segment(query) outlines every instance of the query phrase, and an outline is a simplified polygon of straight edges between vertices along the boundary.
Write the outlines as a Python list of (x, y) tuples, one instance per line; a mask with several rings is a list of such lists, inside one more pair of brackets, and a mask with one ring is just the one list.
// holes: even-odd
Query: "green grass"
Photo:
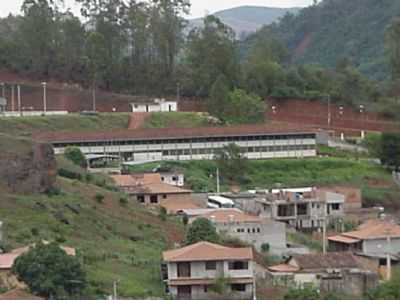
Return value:
[[(299, 186), (319, 185), (350, 184), (358, 186), (365, 184), (367, 180), (375, 179), (391, 181), (391, 176), (383, 167), (371, 163), (367, 160), (359, 160), (344, 158), (331, 158), (293, 159), (257, 160), (249, 161), (249, 170), (245, 177), (248, 183), (242, 185), (242, 189), (253, 188), (269, 188), (277, 185), (294, 187)], [(216, 165), (214, 161), (187, 161), (183, 162), (161, 162), (163, 167), (179, 170), (184, 172), (188, 185), (194, 190), (198, 192), (215, 190), (215, 179)], [(161, 163), (152, 163), (139, 166), (130, 167), (134, 171), (149, 171)], [(222, 179), (223, 188), (227, 188)], [(221, 174), (223, 180), (224, 174)]]
[(201, 113), (179, 112), (171, 112), (165, 113), (161, 112), (152, 113), (146, 120), (143, 127), (148, 128), (164, 128), (169, 127), (178, 128), (187, 128), (200, 127), (210, 125), (210, 122), (206, 115)]
[(95, 116), (87, 116), (76, 114), (70, 114), (62, 116), (49, 116), (27, 117), (0, 118), (0, 133), (16, 136), (25, 136), (29, 137), (33, 132), (56, 131), (80, 131), (101, 130), (124, 129), (128, 127), (129, 117), (130, 114), (126, 113), (102, 113)]
[(321, 252), (323, 248), (322, 241), (311, 238), (313, 237), (309, 234), (308, 234), (300, 232), (295, 232), (297, 233), (288, 233), (287, 236), (288, 241), (293, 243), (303, 245), (313, 251)]
[[(100, 293), (110, 294), (112, 290), (112, 284), (114, 280), (120, 280), (119, 295), (140, 300), (148, 296), (163, 296), (163, 289), (160, 278), (159, 270), (161, 258), (161, 252), (171, 246), (176, 240), (170, 240), (174, 235), (178, 239), (183, 235), (183, 229), (175, 221), (161, 221), (158, 216), (152, 214), (131, 200), (126, 204), (121, 205), (120, 200), (123, 195), (94, 184), (104, 178), (95, 174), (88, 183), (86, 179), (74, 180), (58, 177), (57, 186), (61, 192), (52, 196), (43, 194), (39, 195), (21, 195), (11, 194), (6, 190), (2, 190), (2, 198), (0, 202), (0, 220), (4, 221), (6, 244), (8, 249), (26, 245), (41, 239), (63, 241), (63, 244), (77, 248), (79, 257), (84, 264), (90, 283)], [(71, 171), (84, 172), (71, 167), (68, 162), (58, 158), (61, 166)], [(103, 203), (98, 203), (95, 198), (96, 194), (104, 195)], [(75, 212), (66, 205), (76, 208), (79, 212)]]

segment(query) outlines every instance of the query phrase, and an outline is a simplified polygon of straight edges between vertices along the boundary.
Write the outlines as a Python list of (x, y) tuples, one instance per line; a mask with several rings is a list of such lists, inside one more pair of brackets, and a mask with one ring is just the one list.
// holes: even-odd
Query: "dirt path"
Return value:
[(141, 128), (146, 120), (151, 114), (152, 113), (142, 112), (135, 112), (137, 113), (132, 113), (129, 122), (128, 129), (137, 129)]

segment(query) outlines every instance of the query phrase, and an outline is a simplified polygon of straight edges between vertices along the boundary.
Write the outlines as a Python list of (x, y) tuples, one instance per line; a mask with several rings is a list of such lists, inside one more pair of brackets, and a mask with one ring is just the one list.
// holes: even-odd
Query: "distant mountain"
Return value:
[[(222, 22), (231, 27), (235, 31), (238, 38), (253, 33), (265, 25), (268, 25), (276, 21), (277, 21), (287, 13), (291, 13), (296, 14), (301, 8), (296, 7), (290, 8), (281, 8), (257, 6), (241, 6), (239, 7), (233, 8), (220, 11), (213, 14), (214, 15), (221, 19)], [(203, 23), (203, 18), (200, 18), (189, 20), (189, 28), (200, 27)]]
[(365, 74), (374, 79), (385, 79), (389, 75), (384, 48), (384, 36), (385, 30), (392, 20), (400, 15), (400, 0), (323, 0), (317, 5), (304, 8), (295, 16), (288, 16), (284, 18), (277, 24), (267, 26), (247, 38), (242, 44), (247, 48), (264, 35), (272, 34), (286, 45), (289, 49), (293, 63), (317, 64), (327, 67), (334, 68), (338, 62), (345, 59)]

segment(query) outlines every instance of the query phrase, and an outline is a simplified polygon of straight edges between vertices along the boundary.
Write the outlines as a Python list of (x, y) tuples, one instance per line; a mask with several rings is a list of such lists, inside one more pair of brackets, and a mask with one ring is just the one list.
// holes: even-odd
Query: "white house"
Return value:
[(152, 102), (144, 102), (140, 103), (140, 102), (131, 103), (132, 111), (133, 112), (174, 112), (178, 111), (178, 105), (176, 101), (167, 101), (164, 99), (156, 99)]
[(163, 279), (170, 295), (174, 299), (208, 300), (211, 292), (211, 288), (219, 278), (223, 278), (227, 281), (228, 291), (232, 292), (234, 299), (252, 300), (255, 293), (255, 286), (253, 252), (251, 248), (231, 248), (206, 242), (200, 242), (189, 246), (174, 250), (163, 252), (163, 259), (164, 263), (162, 273)]
[(3, 112), (7, 111), (6, 110), (7, 103), (7, 99), (0, 97), (0, 113)]

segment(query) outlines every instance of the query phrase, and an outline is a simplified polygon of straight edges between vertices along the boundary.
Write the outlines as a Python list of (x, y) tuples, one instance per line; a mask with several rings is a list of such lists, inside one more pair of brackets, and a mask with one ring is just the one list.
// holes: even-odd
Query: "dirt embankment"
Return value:
[(22, 139), (18, 139), (2, 135), (0, 135), (0, 181), (1, 185), (6, 186), (14, 192), (21, 193), (40, 193), (48, 191), (54, 186), (56, 179), (56, 162), (51, 145), (47, 144), (37, 143)]

